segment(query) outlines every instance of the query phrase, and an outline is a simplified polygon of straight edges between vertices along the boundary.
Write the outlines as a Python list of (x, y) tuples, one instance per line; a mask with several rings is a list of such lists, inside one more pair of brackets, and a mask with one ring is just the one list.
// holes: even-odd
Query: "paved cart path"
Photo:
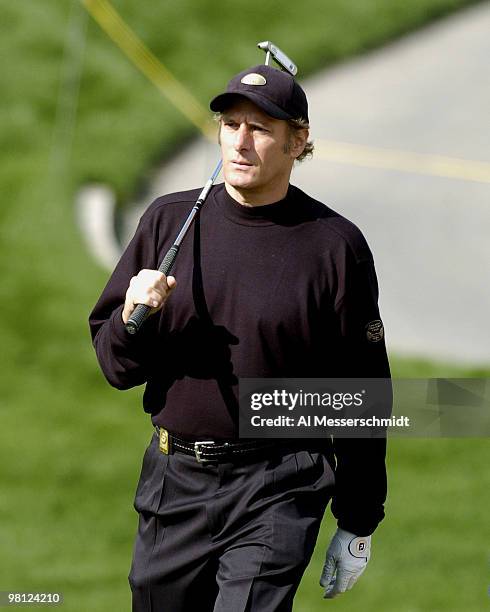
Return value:
[[(490, 3), (469, 8), (372, 53), (320, 73), (303, 82), (310, 99), (312, 135), (317, 145), (317, 155), (294, 170), (293, 182), (353, 221), (363, 230), (373, 250), (381, 288), (380, 305), (390, 350), (470, 363), (490, 363), (490, 140), (488, 130), (489, 89), (488, 62), (490, 55)], [(144, 204), (148, 204), (154, 195), (204, 184), (217, 160), (217, 147), (200, 140), (159, 171)], [(126, 223), (131, 233), (141, 209), (137, 207)]]

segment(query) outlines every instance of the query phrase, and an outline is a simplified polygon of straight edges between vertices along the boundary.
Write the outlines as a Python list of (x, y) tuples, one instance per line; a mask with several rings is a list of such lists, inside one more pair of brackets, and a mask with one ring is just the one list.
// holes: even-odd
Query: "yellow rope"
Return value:
[(471, 160), (435, 155), (413, 153), (399, 150), (387, 149), (342, 142), (325, 140), (315, 140), (315, 148), (314, 157), (338, 163), (392, 170), (459, 179), (477, 182), (490, 183), (490, 163), (481, 161)]
[[(127, 25), (108, 0), (80, 0), (86, 9), (100, 26), (133, 63), (163, 94), (179, 110), (210, 140), (215, 141), (216, 127), (208, 112), (152, 53)], [(490, 163), (432, 155), (419, 154), (400, 151), (325, 140), (315, 140), (315, 157), (339, 163), (439, 176), (479, 182), (490, 183)]]
[(80, 0), (87, 10), (99, 25), (134, 64), (158, 89), (179, 110), (207, 137), (214, 141), (216, 129), (207, 111), (172, 74), (151, 52), (127, 25), (111, 4), (106, 0)]

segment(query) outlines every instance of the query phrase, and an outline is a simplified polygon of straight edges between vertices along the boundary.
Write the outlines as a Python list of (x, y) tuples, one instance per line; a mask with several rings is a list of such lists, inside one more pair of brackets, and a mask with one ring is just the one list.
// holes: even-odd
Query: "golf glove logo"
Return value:
[(326, 554), (326, 558), (322, 574), (320, 580), (320, 585), (325, 588), (324, 598), (333, 598), (337, 595), (351, 589), (359, 577), (364, 571), (370, 558), (370, 554), (371, 536), (359, 537), (354, 534), (339, 528), (333, 537)]

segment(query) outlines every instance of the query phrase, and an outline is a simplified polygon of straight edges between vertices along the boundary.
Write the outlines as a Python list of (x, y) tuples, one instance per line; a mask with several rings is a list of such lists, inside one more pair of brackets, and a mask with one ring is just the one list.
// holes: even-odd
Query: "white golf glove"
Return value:
[(320, 580), (320, 585), (325, 588), (324, 598), (333, 598), (337, 595), (351, 589), (359, 577), (364, 572), (370, 557), (371, 536), (360, 537), (347, 531), (338, 528), (332, 539), (326, 554), (326, 558), (322, 574)]

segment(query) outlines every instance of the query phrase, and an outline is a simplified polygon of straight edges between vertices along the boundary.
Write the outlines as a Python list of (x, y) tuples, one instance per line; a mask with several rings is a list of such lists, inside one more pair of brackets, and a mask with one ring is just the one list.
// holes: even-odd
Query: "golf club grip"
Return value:
[(158, 269), (161, 272), (166, 276), (168, 276), (172, 268), (179, 250), (179, 245), (174, 244), (168, 251)]
[(133, 335), (137, 333), (148, 316), (152, 308), (144, 304), (138, 304), (135, 308), (133, 312), (127, 322), (125, 327), (128, 332)]
[[(126, 330), (131, 334), (136, 334), (139, 330), (151, 311), (151, 307), (144, 304), (138, 304), (131, 315), (126, 324)], [(161, 272), (167, 276), (172, 268), (179, 250), (179, 246), (174, 244), (168, 251), (158, 269)]]

